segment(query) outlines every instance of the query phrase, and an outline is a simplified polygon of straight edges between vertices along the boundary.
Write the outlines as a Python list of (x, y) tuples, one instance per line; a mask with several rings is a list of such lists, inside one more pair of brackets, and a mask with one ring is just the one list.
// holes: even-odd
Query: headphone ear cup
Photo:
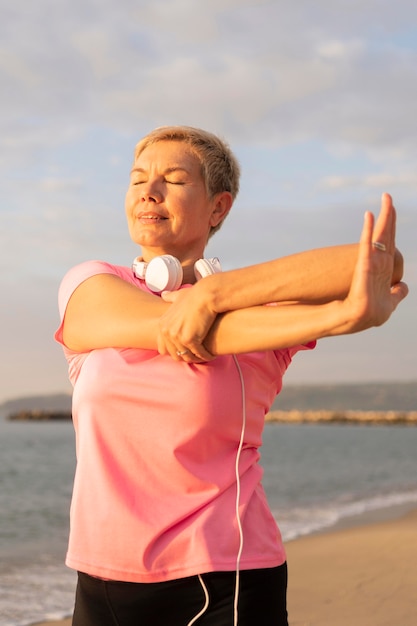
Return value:
[(221, 266), (218, 258), (216, 256), (215, 258), (205, 259), (206, 258), (200, 259), (194, 264), (194, 272), (197, 280), (199, 280), (213, 274), (221, 272)]
[(170, 291), (175, 291), (182, 285), (183, 273), (182, 267), (178, 259), (171, 255), (163, 255), (154, 258), (149, 262), (146, 268), (146, 272), (145, 281), (148, 288), (155, 293), (159, 293), (165, 290)]
[(141, 279), (144, 280), (145, 278), (147, 266), (148, 265), (146, 262), (142, 261), (140, 257), (136, 257), (133, 262), (132, 267), (133, 272), (136, 277)]

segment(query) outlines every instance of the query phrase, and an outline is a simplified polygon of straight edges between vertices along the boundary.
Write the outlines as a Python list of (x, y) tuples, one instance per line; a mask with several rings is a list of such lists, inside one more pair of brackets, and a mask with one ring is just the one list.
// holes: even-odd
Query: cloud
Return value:
[(326, 176), (318, 183), (318, 187), (322, 189), (338, 190), (342, 191), (351, 188), (361, 188), (381, 190), (382, 189), (387, 189), (391, 190), (409, 188), (414, 194), (417, 193), (417, 175), (416, 170), (403, 172), (397, 174), (393, 174), (389, 172), (383, 172), (359, 176)]
[[(20, 351), (18, 362), (4, 364), (3, 388), (19, 390), (19, 371), (27, 382), (37, 370), (32, 389), (61, 384), (56, 365), (62, 356), (48, 347), (44, 358), (54, 364), (54, 372), (38, 369), (38, 355), (54, 326), (56, 293), (59, 280), (69, 266), (87, 258), (104, 258), (115, 263), (128, 264), (136, 251), (128, 239), (122, 204), (135, 141), (154, 126), (170, 123), (183, 123), (205, 127), (226, 137), (241, 160), (243, 172), (242, 191), (223, 229), (210, 244), (210, 253), (220, 256), (225, 268), (256, 262), (309, 247), (357, 240), (365, 208), (377, 208), (381, 191), (392, 191), (399, 208), (399, 236), (411, 285), (417, 283), (415, 243), (416, 146), (417, 52), (415, 29), (417, 6), (414, 0), (350, 0), (301, 0), (297, 2), (269, 0), (161, 0), (38, 0), (22, 9), (17, 3), (0, 0), (3, 18), (0, 24), (0, 79), (3, 87), (0, 105), (0, 162), (4, 176), (0, 190), (0, 284), (8, 309), (0, 325), (6, 353)], [(417, 308), (413, 292), (401, 312), (404, 337), (412, 326)], [(24, 334), (23, 348), (15, 349), (32, 307), (39, 334), (31, 348), (31, 331)]]
[[(403, 12), (398, 12), (386, 2), (362, 2), (360, 10), (345, 2), (318, 2), (312, 14), (309, 2), (283, 4), (275, 2), (218, 2), (202, 4), (184, 0), (154, 3), (114, 2), (61, 3), (59, 12), (48, 0), (40, 0), (36, 12), (15, 12), (3, 39), (2, 76), (6, 88), (2, 106), (7, 114), (2, 117), (6, 137), (10, 136), (9, 121), (21, 120), (36, 143), (65, 142), (86, 131), (88, 124), (116, 127), (127, 132), (138, 126), (147, 128), (168, 121), (185, 121), (206, 125), (237, 140), (263, 143), (300, 141), (319, 136), (326, 142), (363, 146), (369, 150), (387, 151), (400, 148), (409, 155), (415, 143), (416, 128), (407, 124), (417, 95), (417, 83), (415, 79), (416, 51), (392, 37), (396, 29), (404, 28), (416, 10), (411, 2), (402, 2)], [(37, 127), (43, 128), (44, 136), (35, 137)]]

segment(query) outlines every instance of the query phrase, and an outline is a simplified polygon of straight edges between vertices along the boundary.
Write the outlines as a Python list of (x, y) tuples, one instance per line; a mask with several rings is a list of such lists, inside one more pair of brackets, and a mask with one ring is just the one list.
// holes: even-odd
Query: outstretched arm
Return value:
[[(408, 293), (407, 285), (401, 282), (391, 285), (395, 247), (395, 212), (393, 208), (387, 217), (386, 228), (378, 240), (386, 246), (386, 251), (375, 249), (372, 243), (374, 219), (372, 213), (366, 213), (357, 259), (350, 288), (346, 298), (317, 305), (293, 304), (285, 304), (272, 307), (255, 307), (234, 311), (218, 317), (209, 333), (206, 341), (208, 349), (216, 354), (222, 353), (224, 340), (228, 342), (228, 348), (235, 352), (270, 348), (272, 343), (274, 348), (283, 348), (282, 339), (287, 347), (323, 337), (355, 333), (385, 323), (400, 302)], [(246, 329), (242, 338), (242, 328)]]
[[(308, 304), (320, 304), (345, 298), (349, 290), (358, 253), (358, 244), (350, 244), (307, 251), (260, 264), (207, 277), (185, 292), (163, 294), (164, 299), (174, 304), (161, 318), (158, 346), (161, 353), (174, 353), (179, 345), (182, 352), (186, 350), (200, 359), (208, 360), (212, 357), (206, 349), (205, 338), (217, 315), (222, 313), (274, 302), (296, 302)], [(394, 210), (391, 197), (385, 193), (382, 198), (381, 210), (373, 232), (374, 239), (378, 241), (384, 232), (388, 217)], [(400, 252), (394, 249), (394, 259), (391, 280), (393, 285), (401, 280), (403, 271), (403, 261)]]

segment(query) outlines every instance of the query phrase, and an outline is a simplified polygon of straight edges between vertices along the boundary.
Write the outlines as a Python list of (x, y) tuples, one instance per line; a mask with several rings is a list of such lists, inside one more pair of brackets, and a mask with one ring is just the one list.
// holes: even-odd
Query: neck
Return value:
[(195, 261), (194, 261), (190, 263), (182, 263), (183, 273), (183, 284), (194, 284), (196, 281), (196, 279), (194, 271), (194, 265)]

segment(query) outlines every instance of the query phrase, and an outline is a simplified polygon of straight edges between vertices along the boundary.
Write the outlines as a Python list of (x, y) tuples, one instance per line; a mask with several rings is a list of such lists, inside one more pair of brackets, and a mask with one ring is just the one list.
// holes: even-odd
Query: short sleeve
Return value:
[(287, 369), (292, 361), (293, 357), (300, 351), (305, 350), (310, 350), (316, 347), (317, 342), (315, 340), (306, 343), (288, 348), (284, 350), (278, 350), (274, 351), (277, 358), (280, 362), (284, 362), (285, 369)]
[(59, 327), (55, 333), (54, 337), (57, 342), (63, 345), (63, 324), (68, 303), (72, 295), (78, 286), (90, 277), (100, 274), (117, 274), (115, 266), (103, 261), (98, 261), (94, 260), (81, 263), (75, 266), (68, 271), (61, 282), (58, 294), (58, 305), (61, 322)]
[(297, 352), (304, 350), (310, 350), (315, 348), (317, 343), (316, 339), (305, 344), (304, 344), (289, 348), (288, 349), (289, 354), (291, 359)]

